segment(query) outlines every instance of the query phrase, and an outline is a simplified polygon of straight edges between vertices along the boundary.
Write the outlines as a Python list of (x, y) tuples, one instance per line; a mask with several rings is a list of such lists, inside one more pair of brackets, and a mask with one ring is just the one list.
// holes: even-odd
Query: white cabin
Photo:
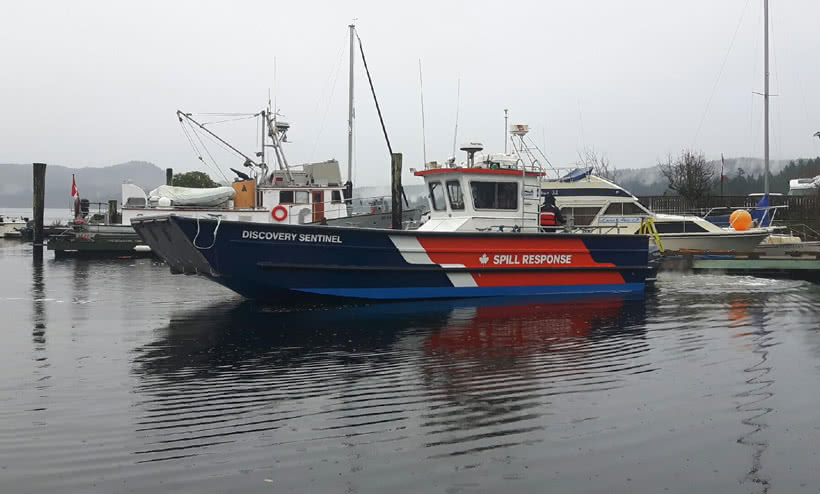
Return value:
[[(174, 212), (196, 217), (220, 216), (228, 220), (291, 224), (319, 223), (348, 216), (348, 208), (344, 199), (345, 187), (341, 182), (338, 161), (331, 160), (326, 162), (304, 165), (302, 170), (289, 172), (275, 171), (257, 183), (253, 180), (238, 180), (229, 187), (219, 187), (211, 189), (190, 189), (175, 187), (161, 186), (147, 193), (137, 185), (126, 183), (122, 184), (122, 224), (130, 224), (131, 218)], [(214, 204), (214, 198), (221, 203)]]
[(418, 229), (428, 231), (538, 231), (540, 201), (539, 188), (540, 171), (502, 167), (497, 163), (481, 163), (471, 166), (461, 166), (450, 168), (429, 167), (424, 170), (416, 171), (414, 175), (423, 177), (427, 188), (430, 218)]

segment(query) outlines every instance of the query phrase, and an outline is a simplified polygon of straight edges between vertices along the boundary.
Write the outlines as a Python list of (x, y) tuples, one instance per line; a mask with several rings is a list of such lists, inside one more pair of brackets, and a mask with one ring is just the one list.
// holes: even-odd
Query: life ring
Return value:
[(288, 214), (287, 208), (281, 205), (278, 205), (271, 209), (271, 214), (273, 219), (278, 222), (282, 222), (287, 218)]

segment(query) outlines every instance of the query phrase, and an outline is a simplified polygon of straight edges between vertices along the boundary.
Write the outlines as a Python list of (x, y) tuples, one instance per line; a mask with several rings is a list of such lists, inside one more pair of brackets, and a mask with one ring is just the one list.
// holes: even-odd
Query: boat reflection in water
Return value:
[[(644, 338), (647, 297), (636, 300), (614, 297), (565, 300), (479, 299), (291, 309), (259, 306), (249, 302), (179, 314), (158, 332), (158, 340), (139, 349), (133, 363), (144, 412), (137, 429), (144, 442), (138, 453), (146, 462), (203, 454), (223, 455), (240, 451), (270, 465), (271, 457), (300, 466), (339, 457), (374, 468), (382, 461), (377, 443), (400, 449), (414, 461), (542, 440), (531, 432), (545, 428), (557, 395), (617, 388), (627, 374), (647, 371), (648, 362), (640, 357), (649, 348)], [(309, 448), (321, 443), (320, 454)]]

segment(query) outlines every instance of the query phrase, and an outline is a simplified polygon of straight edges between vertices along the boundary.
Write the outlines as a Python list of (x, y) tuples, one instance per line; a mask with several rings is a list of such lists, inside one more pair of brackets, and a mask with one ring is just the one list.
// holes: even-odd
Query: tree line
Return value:
[[(721, 178), (720, 173), (713, 164), (707, 163), (701, 151), (685, 150), (677, 157), (668, 156), (666, 160), (658, 163), (659, 168), (668, 182), (668, 191), (694, 201), (707, 196), (716, 196), (721, 194)], [(803, 159), (793, 160), (777, 174), (769, 174), (769, 192), (787, 193), (789, 189), (789, 181), (798, 178), (807, 178), (820, 175), (820, 157), (812, 159)], [(738, 168), (733, 175), (723, 177), (722, 195), (745, 195), (763, 192), (764, 186), (764, 173), (748, 175), (743, 168)]]

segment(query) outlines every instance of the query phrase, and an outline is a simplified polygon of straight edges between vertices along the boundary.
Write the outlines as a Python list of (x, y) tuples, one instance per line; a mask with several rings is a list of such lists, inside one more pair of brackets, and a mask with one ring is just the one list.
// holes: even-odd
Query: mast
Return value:
[(769, 103), (769, 59), (768, 36), (768, 0), (764, 0), (764, 95), (764, 186), (764, 197), (767, 197), (769, 193)]
[(421, 168), (426, 168), (427, 164), (426, 155), (426, 140), (425, 125), (424, 108), (423, 87), (422, 68), (421, 63), (421, 59), (419, 59), (419, 74), (420, 86), (421, 108), (422, 137), (423, 143), (423, 167)]
[(352, 169), (353, 137), (354, 102), (354, 46), (355, 24), (350, 24), (349, 27), (349, 101), (348, 128), (348, 154), (347, 159), (348, 163), (347, 178), (352, 188)]
[(507, 150), (508, 150), (507, 146), (508, 118), (508, 109), (504, 109), (504, 153), (507, 154)]

